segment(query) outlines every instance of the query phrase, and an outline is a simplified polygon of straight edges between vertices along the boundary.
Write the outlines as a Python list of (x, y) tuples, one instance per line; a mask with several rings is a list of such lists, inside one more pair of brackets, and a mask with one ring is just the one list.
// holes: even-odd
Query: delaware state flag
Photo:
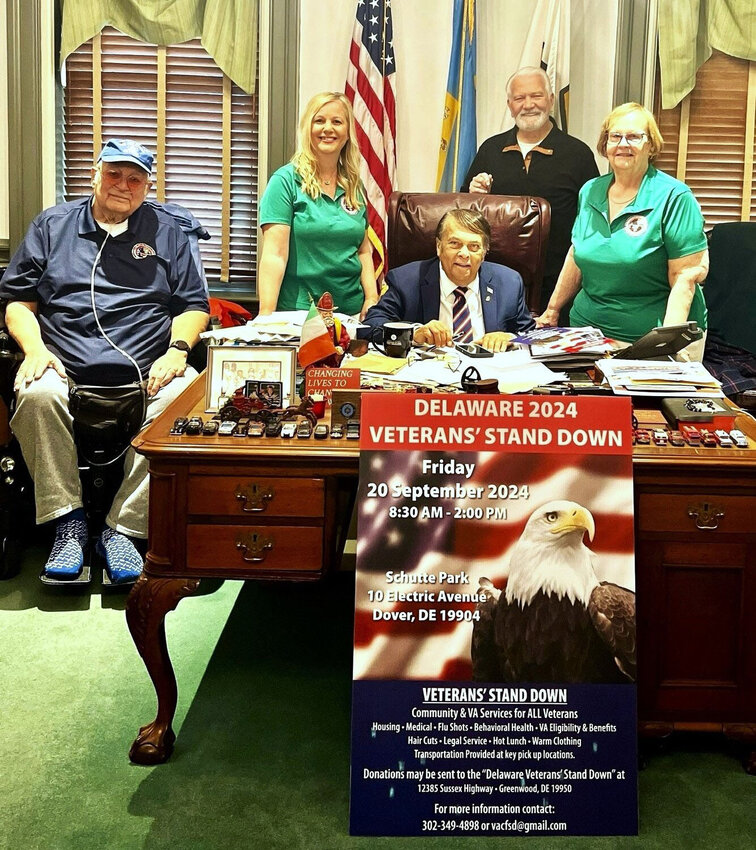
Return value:
[(453, 22), (452, 45), (443, 118), (437, 176), (437, 191), (457, 192), (477, 151), (476, 116), (476, 47), (475, 0), (455, 0)]

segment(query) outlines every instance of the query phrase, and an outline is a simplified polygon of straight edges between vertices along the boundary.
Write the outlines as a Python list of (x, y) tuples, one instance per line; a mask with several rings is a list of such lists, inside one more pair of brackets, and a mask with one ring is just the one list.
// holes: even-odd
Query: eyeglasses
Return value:
[(146, 174), (142, 175), (131, 173), (125, 174), (122, 170), (114, 168), (103, 168), (101, 171), (102, 179), (109, 184), (120, 184), (125, 177), (126, 183), (129, 189), (133, 191), (141, 188), (145, 186), (149, 180)]
[(640, 147), (645, 141), (647, 137), (647, 133), (629, 133), (609, 132), (607, 138), (608, 145), (617, 146), (622, 142), (623, 138), (629, 146)]

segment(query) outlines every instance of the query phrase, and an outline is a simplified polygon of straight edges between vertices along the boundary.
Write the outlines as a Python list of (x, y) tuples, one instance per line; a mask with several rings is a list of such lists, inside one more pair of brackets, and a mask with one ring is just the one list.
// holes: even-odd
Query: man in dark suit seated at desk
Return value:
[(363, 322), (373, 329), (381, 327), (388, 322), (403, 321), (415, 324), (414, 343), (449, 346), (453, 342), (475, 342), (492, 351), (505, 350), (511, 334), (521, 333), (534, 328), (534, 322), (525, 304), (523, 283), (520, 275), (509, 267), (483, 261), (490, 242), (490, 224), (478, 210), (454, 209), (447, 212), (439, 222), (436, 233), (437, 258), (409, 263), (390, 271), (386, 279), (388, 288), (377, 304), (370, 308)]

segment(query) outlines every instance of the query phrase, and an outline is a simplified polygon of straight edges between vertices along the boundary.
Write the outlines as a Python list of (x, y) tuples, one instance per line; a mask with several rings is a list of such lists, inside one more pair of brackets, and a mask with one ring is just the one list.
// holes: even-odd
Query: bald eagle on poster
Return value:
[(595, 555), (582, 541), (585, 534), (592, 541), (595, 528), (593, 517), (587, 509), (572, 501), (552, 501), (536, 509), (529, 518), (519, 540), (512, 548), (509, 573), (505, 590), (496, 590), (488, 579), (480, 579), (480, 592), (487, 597), (476, 606), (481, 617), (474, 624), (471, 650), (474, 680), (492, 682), (625, 683), (636, 680), (635, 596), (633, 592), (610, 582), (599, 582), (594, 569)]

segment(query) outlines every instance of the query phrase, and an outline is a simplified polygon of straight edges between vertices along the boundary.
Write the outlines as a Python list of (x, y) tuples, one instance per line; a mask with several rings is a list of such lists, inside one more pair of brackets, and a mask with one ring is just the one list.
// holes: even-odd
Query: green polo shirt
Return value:
[(293, 165), (287, 163), (272, 175), (260, 203), (259, 224), (284, 224), (290, 227), (289, 255), (277, 303), (278, 310), (309, 309), (311, 298), (316, 302), (325, 290), (332, 294), (335, 306), (340, 312), (352, 315), (360, 312), (364, 299), (360, 281), (361, 269), (358, 250), (364, 238), (367, 225), (365, 205), (354, 211), (346, 205), (344, 189), (338, 185), (334, 199), (322, 194), (315, 200), (304, 192)]
[[(703, 230), (703, 219), (698, 203), (686, 185), (649, 165), (635, 200), (610, 224), (608, 210), (608, 190), (613, 180), (611, 173), (587, 182), (580, 191), (578, 213), (572, 232), (575, 261), (582, 274), (582, 287), (575, 299), (570, 315), (571, 326), (598, 326), (608, 337), (631, 343), (663, 322), (670, 290), (667, 269), (668, 260), (683, 257), (703, 250), (708, 246)], [(688, 318), (705, 330), (707, 314), (702, 289), (697, 285)]]

